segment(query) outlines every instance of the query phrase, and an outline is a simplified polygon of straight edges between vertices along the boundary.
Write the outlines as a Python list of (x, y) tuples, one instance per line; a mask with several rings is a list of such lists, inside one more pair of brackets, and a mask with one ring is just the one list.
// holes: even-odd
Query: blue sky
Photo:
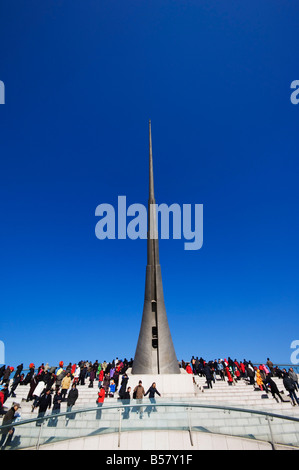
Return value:
[(152, 121), (156, 203), (204, 204), (203, 247), (197, 251), (185, 251), (183, 240), (160, 240), (160, 253), (166, 309), (178, 359), (189, 359), (193, 355), (214, 359), (228, 356), (262, 362), (270, 356), (274, 362), (290, 362), (291, 341), (298, 339), (298, 169), (298, 141), (299, 107), (290, 103), (291, 82), (299, 78), (297, 58), (299, 3), (282, 0), (223, 1), (219, 0), (57, 1), (3, 1), (0, 8), (1, 78), (5, 85), (5, 105), (0, 106), (0, 118), (1, 296), (0, 300), (1, 318), (0, 338), (5, 344), (6, 364), (75, 362), (81, 359), (100, 360), (134, 356), (142, 316), (146, 259), (146, 240), (98, 240), (95, 235), (95, 208), (102, 203), (116, 204), (118, 195), (126, 195), (128, 203), (148, 204), (148, 119)]

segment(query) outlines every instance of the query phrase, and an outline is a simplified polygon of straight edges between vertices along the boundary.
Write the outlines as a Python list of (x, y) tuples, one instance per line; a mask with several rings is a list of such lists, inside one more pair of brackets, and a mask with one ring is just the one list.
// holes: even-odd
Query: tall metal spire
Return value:
[(159, 264), (159, 256), (158, 235), (157, 226), (156, 205), (154, 191), (154, 182), (153, 163), (152, 146), (151, 125), (151, 121), (149, 121), (149, 188), (148, 211), (148, 231), (147, 235), (148, 241), (147, 246), (148, 250), (147, 263), (149, 265), (155, 265)]
[(132, 369), (132, 374), (179, 374), (180, 371), (171, 336), (165, 307), (161, 271), (161, 267), (159, 261), (159, 249), (157, 231), (157, 220), (154, 190), (153, 161), (152, 150), (151, 122), (149, 120), (149, 190), (148, 213), (147, 254), (147, 260), (145, 290), (144, 305), (141, 326), (137, 346)]
[(154, 200), (154, 184), (153, 165), (152, 146), (151, 126), (151, 121), (149, 121), (149, 201)]

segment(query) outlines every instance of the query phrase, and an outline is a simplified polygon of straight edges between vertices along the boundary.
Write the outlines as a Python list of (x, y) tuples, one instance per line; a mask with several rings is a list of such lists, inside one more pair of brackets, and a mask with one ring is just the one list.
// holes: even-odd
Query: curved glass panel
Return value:
[[(55, 414), (51, 413), (34, 419), (24, 420), (0, 427), (1, 437), (1, 444), (6, 450), (30, 448), (69, 439), (86, 437), (109, 433), (118, 433), (121, 440), (121, 433), (127, 431), (156, 430), (174, 430), (189, 431), (192, 444), (192, 433), (201, 432), (240, 437), (270, 442), (274, 445), (279, 444), (299, 447), (299, 419), (289, 416), (282, 416), (266, 412), (228, 407), (198, 404), (193, 402), (175, 402), (170, 400), (156, 403), (154, 399), (145, 399), (140, 402), (136, 400), (128, 401), (120, 401), (115, 405), (107, 405)], [(13, 429), (13, 433), (8, 431)]]

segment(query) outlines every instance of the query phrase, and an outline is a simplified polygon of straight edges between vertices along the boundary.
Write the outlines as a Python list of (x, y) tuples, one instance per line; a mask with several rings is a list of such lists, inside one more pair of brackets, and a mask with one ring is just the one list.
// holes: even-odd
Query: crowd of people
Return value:
[(9, 396), (16, 397), (17, 387), (24, 385), (29, 385), (29, 389), (26, 401), (32, 401), (32, 412), (38, 406), (44, 409), (46, 404), (48, 408), (52, 402), (51, 395), (54, 393), (53, 403), (58, 411), (60, 402), (72, 400), (72, 406), (78, 396), (78, 386), (84, 386), (88, 380), (89, 387), (94, 387), (94, 383), (97, 382), (98, 389), (103, 388), (105, 392), (105, 396), (113, 396), (118, 389), (120, 377), (122, 376), (122, 383), (119, 390), (119, 397), (122, 398), (127, 391), (126, 386), (126, 370), (132, 365), (132, 361), (123, 360), (123, 361), (117, 359), (108, 364), (105, 360), (103, 363), (86, 361), (81, 361), (76, 364), (69, 363), (66, 367), (61, 360), (58, 367), (50, 367), (49, 364), (42, 364), (36, 369), (32, 362), (29, 366), (29, 370), (26, 375), (23, 372), (23, 364), (18, 365), (12, 380), (10, 378), (15, 368), (8, 366), (3, 366), (0, 370), (0, 380), (2, 388), (0, 392), (0, 414), (3, 414), (3, 404)]
[(246, 381), (251, 385), (258, 387), (261, 391), (270, 392), (275, 400), (283, 402), (287, 401), (282, 396), (273, 377), (282, 378), (284, 387), (290, 398), (293, 406), (299, 405), (299, 399), (295, 393), (299, 391), (298, 376), (291, 366), (287, 372), (286, 368), (281, 369), (273, 364), (269, 357), (265, 364), (255, 365), (245, 359), (242, 361), (233, 360), (229, 357), (224, 359), (212, 360), (206, 361), (202, 358), (192, 356), (190, 363), (181, 362), (182, 366), (186, 371), (194, 376), (203, 376), (205, 377), (208, 388), (212, 388), (218, 376), (220, 380), (227, 381), (229, 386), (236, 385), (242, 379)]
[[(141, 403), (142, 398), (148, 395), (153, 404), (151, 411), (155, 409), (155, 394), (160, 395), (154, 382), (146, 393), (141, 380), (133, 391), (128, 385), (128, 379), (127, 370), (132, 367), (133, 360), (121, 360), (117, 358), (111, 362), (87, 361), (82, 360), (75, 364), (69, 363), (66, 367), (62, 360), (57, 367), (51, 367), (47, 364), (41, 364), (37, 369), (32, 362), (26, 375), (22, 364), (18, 365), (15, 371), (11, 366), (1, 366), (0, 371), (0, 415), (4, 415), (3, 425), (14, 421), (19, 415), (20, 404), (15, 402), (8, 411), (4, 409), (4, 404), (8, 397), (16, 397), (17, 387), (29, 384), (29, 390), (25, 400), (32, 403), (31, 412), (38, 408), (38, 420), (35, 424), (40, 425), (47, 410), (51, 410), (52, 417), (48, 425), (56, 425), (57, 417), (61, 410), (61, 403), (66, 401), (67, 418), (66, 423), (75, 416), (70, 413), (78, 398), (80, 386), (97, 387), (97, 396), (96, 401), (98, 408), (97, 418), (101, 418), (101, 409), (106, 397), (116, 397), (121, 401), (136, 399), (136, 403)], [(229, 358), (205, 361), (202, 357), (193, 357), (187, 362), (183, 360), (179, 361), (179, 366), (192, 375), (195, 382), (196, 376), (204, 377), (208, 388), (213, 388), (213, 384), (218, 380), (227, 381), (228, 385), (235, 386), (241, 379), (267, 393), (271, 393), (277, 402), (286, 402), (273, 377), (281, 378), (293, 405), (299, 405), (299, 399), (296, 394), (299, 390), (298, 377), (291, 366), (288, 371), (273, 365), (268, 357), (266, 364), (253, 365), (251, 361), (239, 361)], [(7, 433), (3, 431), (0, 441), (0, 448), (8, 434), (7, 442), (11, 439), (12, 434), (7, 427)], [(143, 408), (139, 407), (137, 411), (142, 419)], [(126, 409), (124, 417), (128, 417), (128, 409)]]
[[(38, 410), (36, 425), (40, 426), (47, 411), (51, 409), (51, 417), (48, 421), (48, 426), (56, 426), (58, 415), (61, 411), (61, 403), (66, 402), (66, 424), (76, 416), (71, 411), (79, 396), (79, 389), (87, 383), (90, 388), (97, 387), (96, 403), (98, 407), (97, 418), (101, 418), (101, 409), (105, 398), (115, 396), (124, 403), (135, 397), (137, 404), (145, 396), (149, 395), (150, 401), (154, 401), (155, 394), (161, 395), (158, 391), (154, 382), (146, 393), (140, 380), (132, 393), (128, 383), (129, 378), (126, 372), (132, 366), (133, 360), (120, 360), (116, 359), (111, 362), (100, 362), (81, 361), (76, 364), (69, 363), (66, 367), (62, 360), (57, 367), (51, 367), (47, 364), (41, 364), (37, 369), (32, 362), (29, 366), (29, 370), (25, 375), (22, 363), (18, 366), (15, 372), (13, 367), (7, 366), (0, 367), (0, 415), (4, 415), (3, 425), (12, 423), (19, 415), (21, 404), (14, 402), (9, 410), (5, 410), (4, 404), (10, 396), (15, 398), (19, 386), (29, 385), (27, 397), (22, 399), (28, 402), (32, 402), (31, 411)], [(12, 438), (14, 427), (2, 431), (2, 436), (0, 440), (0, 447), (8, 445)], [(124, 419), (129, 417), (129, 407), (124, 410)], [(141, 409), (140, 417), (142, 417), (142, 408), (138, 406), (138, 413)], [(153, 409), (147, 408), (151, 411), (156, 411)]]

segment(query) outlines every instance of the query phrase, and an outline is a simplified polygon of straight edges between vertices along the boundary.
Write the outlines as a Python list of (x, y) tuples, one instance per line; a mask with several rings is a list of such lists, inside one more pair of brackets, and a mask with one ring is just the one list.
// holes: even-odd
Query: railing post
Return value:
[(42, 430), (42, 428), (44, 424), (44, 420), (43, 420), (40, 427), (38, 438), (36, 446), (36, 450), (39, 450), (40, 441)]
[(125, 410), (122, 408), (120, 408), (118, 409), (119, 413), (119, 423), (118, 438), (118, 447), (120, 447), (121, 430), (121, 413)]
[(192, 432), (191, 418), (190, 414), (190, 410), (192, 410), (192, 408), (188, 408), (190, 407), (186, 408), (188, 417), (189, 436), (190, 438), (191, 446), (194, 446)]
[(275, 450), (276, 450), (274, 439), (273, 433), (272, 431), (271, 420), (271, 419), (267, 414), (266, 419), (268, 422), (269, 427), (270, 431), (271, 441), (272, 449)]

